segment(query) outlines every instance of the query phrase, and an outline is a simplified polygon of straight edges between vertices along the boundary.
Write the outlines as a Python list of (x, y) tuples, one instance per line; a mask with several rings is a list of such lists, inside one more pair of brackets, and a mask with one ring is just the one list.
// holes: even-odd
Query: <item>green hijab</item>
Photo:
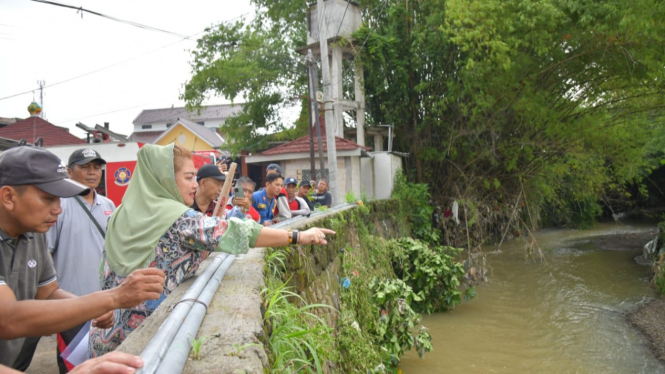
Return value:
[(118, 275), (123, 277), (128, 275), (134, 270), (147, 267), (154, 258), (154, 250), (158, 241), (181, 215), (189, 208), (185, 205), (177, 187), (175, 179), (173, 145), (161, 146), (146, 144), (139, 150), (135, 170), (121, 204), (115, 211), (109, 221), (105, 242), (106, 259), (111, 269)]

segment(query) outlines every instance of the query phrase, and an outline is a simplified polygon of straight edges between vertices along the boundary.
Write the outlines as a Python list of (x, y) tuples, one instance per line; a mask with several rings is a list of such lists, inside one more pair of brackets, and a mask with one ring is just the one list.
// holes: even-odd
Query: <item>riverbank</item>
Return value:
[[(656, 298), (633, 311), (627, 314), (626, 318), (628, 322), (643, 334), (647, 339), (649, 346), (653, 353), (661, 362), (665, 362), (665, 299), (661, 298)], [(653, 232), (625, 233), (603, 236), (596, 239), (595, 242), (598, 247), (604, 250), (638, 250), (655, 237), (656, 231), (654, 228)]]
[(658, 298), (640, 307), (627, 315), (627, 321), (645, 335), (654, 354), (660, 361), (665, 362), (665, 299)]

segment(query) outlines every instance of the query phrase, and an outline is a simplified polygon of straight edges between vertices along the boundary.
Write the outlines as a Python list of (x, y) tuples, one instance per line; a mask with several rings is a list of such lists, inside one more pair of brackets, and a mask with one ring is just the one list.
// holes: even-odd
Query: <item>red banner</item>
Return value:
[(136, 164), (136, 161), (123, 161), (121, 162), (110, 162), (106, 164), (106, 196), (113, 201), (116, 206), (120, 205), (128, 185), (133, 175)]

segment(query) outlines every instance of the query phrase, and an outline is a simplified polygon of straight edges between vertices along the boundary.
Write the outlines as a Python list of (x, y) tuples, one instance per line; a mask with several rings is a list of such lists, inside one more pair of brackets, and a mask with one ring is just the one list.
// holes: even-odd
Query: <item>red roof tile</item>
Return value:
[(0, 137), (19, 141), (24, 138), (28, 143), (34, 143), (40, 136), (43, 140), (43, 146), (47, 147), (52, 146), (78, 144), (84, 144), (87, 142), (69, 133), (67, 129), (53, 125), (40, 117), (35, 116), (24, 119), (0, 128)]
[[(297, 139), (260, 153), (260, 155), (274, 155), (294, 153), (309, 153), (310, 149), (309, 144), (309, 135), (307, 135)], [(360, 145), (352, 141), (338, 137), (335, 137), (336, 147), (336, 151), (353, 150), (360, 148), (370, 150), (371, 148)], [(327, 143), (325, 135), (325, 124), (322, 122), (323, 127), (321, 132), (323, 151), (327, 153)], [(318, 152), (318, 142), (315, 136), (314, 141), (314, 151)]]

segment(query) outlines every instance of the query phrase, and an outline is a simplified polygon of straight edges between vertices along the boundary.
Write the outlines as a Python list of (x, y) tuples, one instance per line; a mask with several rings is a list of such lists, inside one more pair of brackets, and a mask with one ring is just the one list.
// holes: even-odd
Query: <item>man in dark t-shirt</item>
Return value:
[(328, 187), (328, 183), (325, 179), (321, 179), (318, 183), (316, 193), (312, 194), (312, 205), (316, 208), (323, 206), (330, 208), (332, 205), (332, 199), (331, 194), (327, 191)]

